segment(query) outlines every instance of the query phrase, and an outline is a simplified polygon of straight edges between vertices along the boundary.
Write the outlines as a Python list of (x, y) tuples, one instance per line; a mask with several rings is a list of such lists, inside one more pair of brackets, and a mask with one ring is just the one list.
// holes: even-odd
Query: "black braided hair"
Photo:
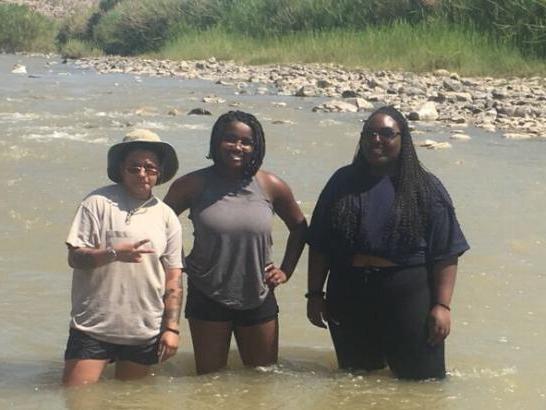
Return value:
[(263, 129), (259, 121), (252, 114), (240, 111), (229, 111), (218, 118), (213, 127), (211, 135), (209, 152), (207, 158), (212, 159), (215, 163), (219, 160), (218, 151), (226, 126), (233, 122), (241, 122), (247, 125), (252, 129), (254, 146), (250, 159), (245, 166), (242, 174), (246, 177), (251, 177), (255, 175), (261, 166), (265, 155), (265, 139)]
[[(374, 117), (380, 114), (389, 116), (395, 120), (400, 130), (401, 136), (401, 147), (398, 164), (393, 179), (395, 194), (393, 206), (393, 216), (384, 234), (383, 240), (404, 247), (417, 245), (425, 233), (429, 218), (433, 196), (436, 191), (430, 174), (419, 161), (414, 147), (407, 120), (401, 112), (391, 106), (384, 106), (373, 112), (364, 123), (357, 151), (353, 160), (353, 165), (359, 173), (366, 173), (370, 171), (370, 166), (367, 162), (362, 151), (362, 140)], [(347, 241), (347, 245), (354, 247), (358, 235), (366, 233), (366, 226), (360, 226), (362, 211), (366, 209), (366, 194), (357, 199), (347, 195), (339, 199), (332, 208), (331, 222), (336, 232)]]

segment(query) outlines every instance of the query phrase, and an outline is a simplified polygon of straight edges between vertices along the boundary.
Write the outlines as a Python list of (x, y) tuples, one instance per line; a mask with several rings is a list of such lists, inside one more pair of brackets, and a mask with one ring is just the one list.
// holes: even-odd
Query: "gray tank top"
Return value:
[(255, 177), (241, 181), (231, 181), (221, 177), (210, 167), (199, 171), (204, 178), (204, 190), (191, 206), (189, 215), (194, 227), (194, 247), (185, 262), (189, 280), (208, 297), (233, 309), (251, 309), (261, 305), (269, 290), (264, 281), (265, 265), (271, 261), (270, 256), (272, 243), (271, 232), (274, 211), (271, 202), (265, 196)]

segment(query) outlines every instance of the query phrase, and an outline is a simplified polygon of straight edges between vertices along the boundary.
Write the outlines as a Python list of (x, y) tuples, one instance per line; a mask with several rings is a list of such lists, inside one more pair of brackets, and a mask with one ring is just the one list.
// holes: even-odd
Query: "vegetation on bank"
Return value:
[(13, 4), (0, 4), (0, 50), (6, 52), (26, 51), (33, 52), (51, 52), (56, 51), (55, 40), (58, 29), (57, 25), (53, 21), (38, 13), (30, 10), (24, 6)]
[[(151, 55), (156, 57), (193, 59), (213, 56), (251, 64), (333, 62), (349, 66), (361, 66), (377, 69), (397, 69), (415, 71), (426, 71), (438, 68), (456, 70), (463, 74), (508, 75), (546, 74), (546, 1), (542, 0), (163, 0), (101, 0), (96, 7), (81, 11), (62, 22), (57, 31), (56, 46), (68, 57), (100, 54)], [(3, 13), (4, 5), (0, 5), (0, 22), (10, 20), (10, 13)], [(27, 48), (7, 48), (2, 37), (0, 44), (7, 51)]]

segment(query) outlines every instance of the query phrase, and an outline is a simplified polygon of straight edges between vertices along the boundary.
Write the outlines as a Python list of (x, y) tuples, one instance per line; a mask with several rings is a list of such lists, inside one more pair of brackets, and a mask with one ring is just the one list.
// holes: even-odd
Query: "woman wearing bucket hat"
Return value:
[[(278, 346), (278, 308), (274, 293), (275, 287), (286, 282), (294, 270), (303, 248), (306, 228), (306, 221), (288, 186), (276, 176), (260, 169), (265, 152), (265, 140), (261, 125), (253, 115), (238, 111), (231, 111), (219, 117), (213, 127), (208, 158), (213, 159), (213, 165), (181, 177), (172, 184), (164, 201), (179, 214), (188, 209), (194, 228), (194, 246), (187, 259), (188, 293), (185, 313), (190, 325), (197, 372), (201, 374), (219, 370), (226, 365), (232, 333), (236, 339), (242, 361), (247, 366), (263, 366), (277, 362)], [(273, 263), (271, 251), (272, 244), (271, 233), (274, 214), (278, 214), (290, 231), (282, 263), (278, 267)]]
[(179, 343), (179, 321), (182, 296), (182, 251), (180, 222), (172, 210), (152, 194), (152, 187), (171, 180), (178, 168), (178, 161), (174, 148), (161, 140), (155, 133), (145, 130), (136, 130), (126, 135), (122, 142), (111, 147), (108, 153), (108, 176), (115, 184), (99, 188), (88, 195), (79, 206), (67, 239), (69, 265), (73, 268), (72, 295), (72, 306), (69, 337), (65, 353), (64, 385), (71, 386), (96, 382), (109, 362), (116, 362), (116, 378), (123, 380), (139, 378), (146, 375), (150, 366), (175, 354)]

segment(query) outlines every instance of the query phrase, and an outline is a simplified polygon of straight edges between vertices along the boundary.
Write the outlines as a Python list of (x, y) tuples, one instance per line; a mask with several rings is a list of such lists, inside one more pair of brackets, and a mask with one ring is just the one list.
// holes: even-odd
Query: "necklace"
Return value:
[(150, 198), (145, 201), (140, 205), (128, 211), (125, 221), (126, 224), (129, 225), (131, 221), (132, 216), (142, 209), (154, 199), (154, 196), (151, 196)]

